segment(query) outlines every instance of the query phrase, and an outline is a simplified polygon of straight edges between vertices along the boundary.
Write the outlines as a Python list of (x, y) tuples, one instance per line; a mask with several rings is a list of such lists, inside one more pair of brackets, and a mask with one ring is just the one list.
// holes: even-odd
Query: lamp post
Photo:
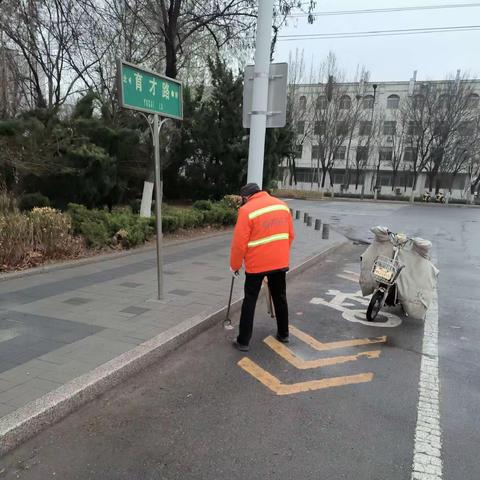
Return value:
[[(370, 120), (371, 124), (371, 128), (367, 143), (367, 165), (365, 166), (369, 167), (368, 166), (370, 155), (370, 145), (371, 139), (373, 132), (373, 126), (374, 112), (376, 97), (376, 93), (378, 85), (376, 84), (372, 84), (373, 90), (373, 101)], [(363, 199), (364, 198), (365, 188), (365, 172), (364, 172), (362, 184), (361, 198)]]

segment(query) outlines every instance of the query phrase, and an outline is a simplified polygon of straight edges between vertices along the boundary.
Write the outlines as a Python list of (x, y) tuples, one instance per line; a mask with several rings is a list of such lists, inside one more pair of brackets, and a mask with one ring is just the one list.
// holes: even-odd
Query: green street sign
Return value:
[(183, 119), (183, 94), (181, 82), (145, 69), (119, 59), (118, 66), (118, 71), (119, 97), (120, 105), (125, 108), (177, 119)]

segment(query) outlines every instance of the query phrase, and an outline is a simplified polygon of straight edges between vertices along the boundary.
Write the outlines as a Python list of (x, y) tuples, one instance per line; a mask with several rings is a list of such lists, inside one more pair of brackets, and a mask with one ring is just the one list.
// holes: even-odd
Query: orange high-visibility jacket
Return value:
[(261, 191), (251, 196), (246, 204), (240, 208), (231, 246), (230, 265), (233, 271), (240, 270), (244, 261), (246, 273), (261, 273), (284, 269), (288, 269), (290, 247), (294, 237), (293, 223), (289, 208), (284, 202), (271, 196), (266, 192)]

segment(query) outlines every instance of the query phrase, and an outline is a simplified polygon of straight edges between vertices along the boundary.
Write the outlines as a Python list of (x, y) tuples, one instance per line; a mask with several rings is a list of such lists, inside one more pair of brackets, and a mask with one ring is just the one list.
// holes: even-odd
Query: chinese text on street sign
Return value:
[(182, 86), (180, 82), (128, 63), (124, 61), (119, 61), (118, 71), (119, 79), (119, 89), (120, 103), (122, 107), (126, 108), (176, 119), (183, 119), (183, 111)]

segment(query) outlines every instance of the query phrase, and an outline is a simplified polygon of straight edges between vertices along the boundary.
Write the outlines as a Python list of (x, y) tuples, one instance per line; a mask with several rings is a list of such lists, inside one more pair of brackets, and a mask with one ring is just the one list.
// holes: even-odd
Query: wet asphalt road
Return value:
[[(386, 342), (319, 351), (293, 335), (289, 348), (298, 358), (307, 361), (377, 351), (373, 358), (360, 356), (348, 362), (306, 369), (298, 369), (263, 342), (276, 328), (267, 314), (264, 299), (259, 303), (252, 349), (246, 356), (230, 348), (230, 336), (219, 327), (205, 333), (142, 373), (50, 428), (1, 460), (0, 478), (47, 479), (226, 479), (410, 479), (413, 455), (423, 331), (423, 323), (406, 318), (396, 329), (347, 322), (340, 312), (322, 304), (311, 303), (312, 298), (330, 299), (328, 289), (354, 294), (359, 289), (351, 272), (359, 271), (358, 258), (365, 247), (350, 245), (289, 284), (291, 323), (312, 338), (324, 343), (387, 336)], [(335, 225), (353, 238), (368, 238), (368, 225), (382, 224), (433, 240), (441, 272), (439, 287), (439, 346), (444, 474), (445, 479), (480, 479), (478, 452), (480, 444), (480, 348), (480, 329), (478, 325), (480, 262), (480, 210), (436, 207), (405, 207), (401, 205), (292, 202), (292, 207), (306, 210)], [(343, 385), (278, 396), (258, 380), (270, 374), (294, 390), (300, 382), (337, 381)], [(256, 378), (236, 364), (245, 357), (259, 367)], [(347, 384), (352, 376), (365, 380), (361, 383)]]

